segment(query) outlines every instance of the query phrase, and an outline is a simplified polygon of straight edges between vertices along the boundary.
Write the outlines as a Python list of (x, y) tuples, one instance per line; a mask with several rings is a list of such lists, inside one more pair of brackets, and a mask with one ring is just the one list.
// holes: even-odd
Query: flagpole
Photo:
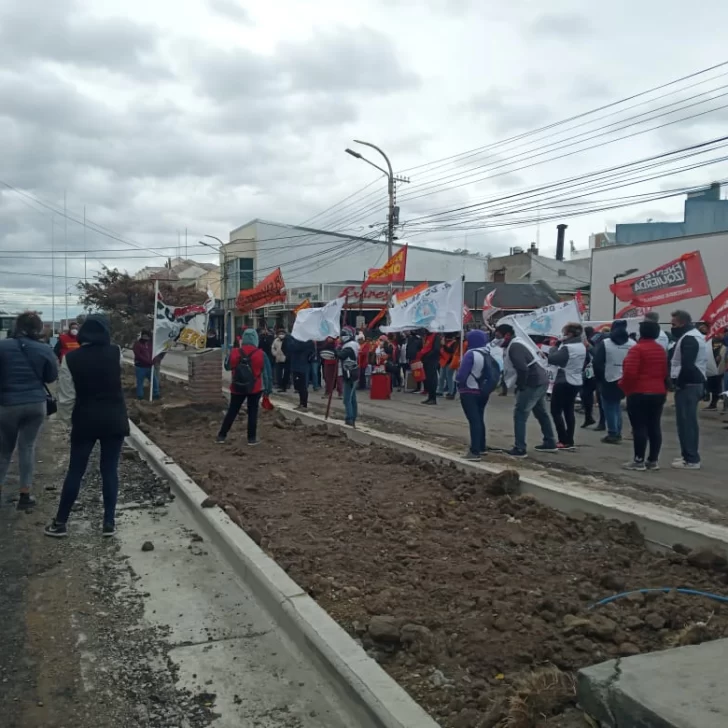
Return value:
[(462, 362), (464, 346), (464, 340), (465, 336), (464, 327), (464, 311), (465, 301), (464, 297), (465, 283), (465, 275), (463, 274), (461, 278), (461, 303), (460, 307), (461, 323), (460, 351), (460, 361)]
[(150, 376), (150, 388), (149, 403), (153, 402), (153, 392), (155, 372), (155, 367), (154, 363), (156, 347), (157, 330), (156, 321), (156, 311), (159, 289), (159, 280), (154, 280), (154, 289), (153, 310), (152, 315), (153, 319), (152, 324), (153, 324), (152, 335), (152, 358)]

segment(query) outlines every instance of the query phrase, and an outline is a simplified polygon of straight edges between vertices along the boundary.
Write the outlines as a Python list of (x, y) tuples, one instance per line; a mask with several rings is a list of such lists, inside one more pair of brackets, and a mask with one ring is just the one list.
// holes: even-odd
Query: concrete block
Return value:
[(728, 693), (726, 689), (728, 670), (728, 638), (697, 645), (609, 661), (579, 671), (577, 686), (578, 700), (583, 709), (605, 728), (725, 728), (728, 724)]

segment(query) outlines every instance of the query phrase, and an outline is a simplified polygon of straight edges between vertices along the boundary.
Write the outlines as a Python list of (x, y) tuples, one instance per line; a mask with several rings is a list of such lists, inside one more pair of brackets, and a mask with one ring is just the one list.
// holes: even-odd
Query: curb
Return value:
[(169, 481), (176, 495), (182, 499), (191, 512), (201, 530), (217, 547), (239, 577), (248, 585), (267, 611), (304, 654), (314, 656), (316, 665), (335, 687), (359, 723), (367, 728), (440, 728), (437, 723), (302, 589), (219, 508), (202, 509), (200, 505), (208, 496), (182, 469), (130, 421), (130, 442), (155, 472)]
[[(562, 512), (580, 511), (636, 524), (649, 544), (660, 549), (671, 549), (673, 544), (680, 543), (691, 548), (714, 547), (728, 550), (728, 528), (694, 519), (674, 509), (635, 500), (624, 495), (593, 491), (572, 482), (557, 483), (529, 475), (521, 477), (521, 493), (533, 495), (542, 503)], [(496, 474), (508, 469), (519, 470), (516, 462), (513, 467), (481, 463), (470, 463), (433, 444), (398, 435), (386, 433), (361, 424), (354, 430), (341, 421), (311, 413), (301, 413), (294, 410), (294, 405), (276, 399), (274, 403), (287, 419), (300, 418), (302, 422), (311, 425), (325, 424), (343, 431), (350, 440), (364, 444), (377, 444), (414, 454), (418, 459), (454, 465), (460, 470), (479, 473)]]

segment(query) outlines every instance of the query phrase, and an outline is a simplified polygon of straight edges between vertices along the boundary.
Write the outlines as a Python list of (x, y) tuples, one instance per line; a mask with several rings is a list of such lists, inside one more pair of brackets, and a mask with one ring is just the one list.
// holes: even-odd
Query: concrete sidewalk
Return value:
[(360, 724), (348, 716), (335, 693), (297, 648), (289, 643), (246, 587), (195, 528), (191, 516), (169, 493), (168, 486), (151, 472), (134, 451), (125, 451), (120, 473), (122, 483), (116, 539), (101, 540), (100, 483), (96, 469), (88, 475), (78, 509), (73, 512), (67, 539), (51, 540), (41, 533), (56, 507), (68, 449), (65, 427), (50, 419), (39, 444), (38, 507), (27, 515), (4, 506), (0, 511), (0, 606), (7, 625), (0, 636), (0, 702), (3, 728), (126, 728), (130, 726), (157, 728), (216, 726), (234, 728), (244, 725), (265, 728), (354, 728)]

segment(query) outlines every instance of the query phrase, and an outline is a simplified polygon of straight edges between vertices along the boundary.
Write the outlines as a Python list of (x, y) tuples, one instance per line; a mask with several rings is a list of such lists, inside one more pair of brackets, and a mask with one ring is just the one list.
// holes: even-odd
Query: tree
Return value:
[[(90, 282), (80, 281), (77, 286), (80, 292), (80, 303), (87, 311), (104, 313), (108, 317), (113, 341), (125, 347), (132, 346), (142, 328), (151, 329), (154, 299), (154, 280), (135, 280), (128, 273), (106, 267)], [(207, 295), (193, 286), (177, 286), (172, 282), (159, 280), (159, 291), (163, 300), (167, 303), (181, 306), (204, 303)]]

